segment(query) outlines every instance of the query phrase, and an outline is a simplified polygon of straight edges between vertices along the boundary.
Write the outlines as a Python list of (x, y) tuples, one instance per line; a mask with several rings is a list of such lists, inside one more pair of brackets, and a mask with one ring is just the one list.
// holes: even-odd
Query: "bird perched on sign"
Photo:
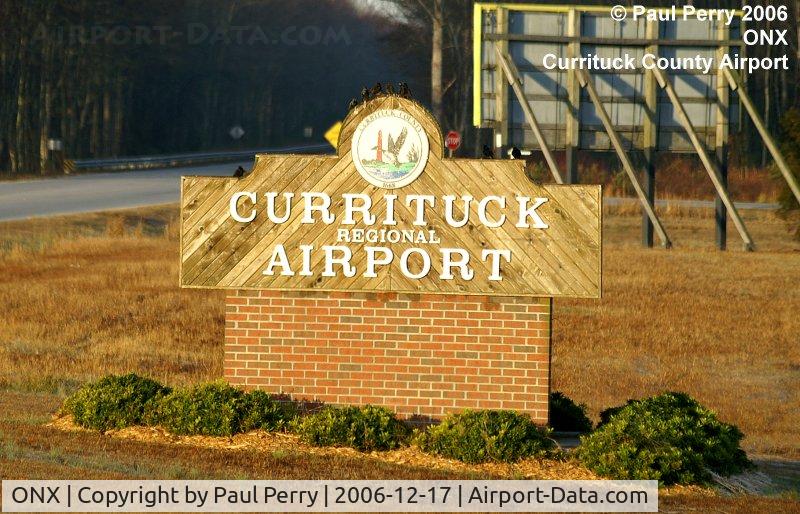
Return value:
[(368, 89), (365, 87), (363, 87), (361, 91), (361, 97), (364, 102), (368, 101), (370, 97), (370, 93)]
[(512, 159), (521, 159), (522, 155), (520, 149), (516, 147), (512, 147), (511, 151), (511, 155)]
[(385, 89), (387, 94), (394, 95), (395, 93), (394, 87), (392, 83), (387, 83), (386, 87)]
[(359, 103), (354, 97), (350, 102), (348, 106), (348, 110), (351, 110), (359, 104)]
[(233, 177), (238, 178), (240, 178), (244, 176), (245, 172), (244, 168), (241, 166), (239, 166), (235, 171)]
[(376, 96), (381, 94), (382, 92), (382, 86), (380, 82), (377, 82), (370, 91), (370, 95), (374, 98)]
[(483, 158), (489, 159), (493, 159), (494, 157), (494, 153), (490, 146), (486, 145), (483, 145)]
[(409, 87), (407, 83), (405, 82), (400, 82), (399, 85), (399, 96), (410, 99), (411, 97), (411, 92)]

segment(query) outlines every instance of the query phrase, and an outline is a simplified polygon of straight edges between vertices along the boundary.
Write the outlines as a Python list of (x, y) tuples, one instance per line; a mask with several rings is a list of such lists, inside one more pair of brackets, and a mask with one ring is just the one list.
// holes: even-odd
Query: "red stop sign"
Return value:
[(452, 151), (456, 150), (460, 146), (461, 142), (461, 137), (459, 132), (452, 130), (447, 133), (445, 140), (445, 144), (448, 149)]

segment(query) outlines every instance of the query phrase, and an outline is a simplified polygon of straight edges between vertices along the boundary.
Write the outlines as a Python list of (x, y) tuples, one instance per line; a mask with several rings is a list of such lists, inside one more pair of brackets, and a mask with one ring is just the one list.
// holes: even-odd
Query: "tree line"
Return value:
[[(472, 126), (472, 0), (165, 0), (120, 1), (106, 0), (6, 0), (0, 4), (0, 173), (38, 173), (47, 170), (48, 139), (63, 140), (65, 154), (73, 158), (165, 153), (238, 147), (264, 147), (319, 139), (328, 126), (345, 115), (350, 98), (357, 97), (361, 88), (379, 81), (408, 82), (415, 97), (429, 106), (444, 130), (459, 129), (467, 152), (475, 153), (480, 136)], [(788, 30), (791, 70), (758, 72), (749, 77), (748, 87), (772, 132), (779, 133), (781, 116), (799, 103), (798, 83), (800, 0), (760, 2), (789, 6), (788, 20), (760, 23), (763, 28)], [(746, 121), (734, 151), (751, 164), (766, 164), (767, 157), (753, 128)], [(695, 0), (696, 7), (740, 7), (740, 3), (730, 0)], [(767, 56), (784, 49), (766, 45), (748, 48), (750, 55)], [(236, 124), (244, 128), (245, 135), (237, 141), (228, 132)], [(669, 6), (670, 1), (643, 2), (650, 6)], [(603, 5), (608, 2), (593, 0), (585, 3)]]
[[(6, 0), (0, 6), (0, 170), (12, 173), (35, 173), (45, 171), (48, 139), (62, 139), (66, 155), (73, 158), (164, 153), (238, 147), (246, 148), (322, 139), (320, 134), (346, 113), (349, 99), (358, 95), (361, 88), (380, 80), (402, 80), (404, 73), (393, 65), (387, 36), (390, 30), (376, 14), (337, 0), (145, 0), (141, 1), (85, 0)], [(238, 141), (229, 135), (231, 127), (240, 125), (245, 135)]]

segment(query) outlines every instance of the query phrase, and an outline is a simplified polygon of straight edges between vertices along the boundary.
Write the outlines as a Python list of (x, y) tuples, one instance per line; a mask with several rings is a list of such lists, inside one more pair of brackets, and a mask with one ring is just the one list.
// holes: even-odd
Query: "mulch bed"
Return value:
[[(139, 426), (106, 432), (106, 436), (145, 442), (154, 442), (233, 451), (249, 451), (274, 455), (291, 454), (335, 455), (355, 458), (374, 459), (389, 463), (424, 468), (466, 473), (488, 474), (501, 479), (570, 480), (592, 480), (601, 478), (572, 459), (557, 460), (553, 459), (527, 459), (514, 463), (496, 463), (470, 464), (427, 454), (412, 446), (390, 451), (364, 453), (347, 447), (315, 447), (302, 442), (296, 435), (287, 433), (271, 433), (259, 430), (227, 437), (213, 436), (180, 436), (172, 434), (159, 427), (143, 427)], [(696, 486), (674, 486), (660, 490), (662, 494), (690, 494), (716, 495), (713, 490)], [(73, 423), (70, 415), (54, 417), (47, 426), (66, 431), (90, 431)]]

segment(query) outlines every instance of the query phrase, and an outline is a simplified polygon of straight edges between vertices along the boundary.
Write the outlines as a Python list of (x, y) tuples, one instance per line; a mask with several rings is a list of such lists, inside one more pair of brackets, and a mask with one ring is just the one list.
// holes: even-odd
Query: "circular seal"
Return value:
[(355, 167), (364, 179), (376, 186), (389, 189), (402, 187), (414, 181), (423, 171), (429, 155), (429, 144), (427, 135), (420, 123), (407, 112), (396, 109), (383, 109), (375, 112), (364, 118), (355, 129), (352, 140), (352, 157)]

